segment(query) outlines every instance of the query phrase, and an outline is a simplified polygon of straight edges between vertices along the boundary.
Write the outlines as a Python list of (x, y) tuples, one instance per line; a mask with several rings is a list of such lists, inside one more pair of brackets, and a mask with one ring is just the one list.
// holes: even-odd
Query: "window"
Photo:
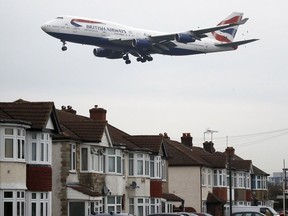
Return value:
[(154, 156), (151, 155), (150, 158), (150, 177), (153, 178), (155, 177), (155, 165)]
[(48, 192), (33, 192), (29, 194), (30, 196), (30, 200), (31, 200), (28, 207), (28, 215), (35, 216), (48, 216), (52, 213), (51, 212), (50, 196)]
[(144, 165), (143, 154), (137, 154), (137, 175), (141, 175), (140, 176), (144, 175)]
[(108, 212), (121, 212), (122, 200), (122, 196), (108, 196), (107, 199), (107, 208)]
[[(152, 178), (159, 179), (163, 178), (162, 179), (166, 178), (166, 167), (165, 162), (162, 162), (161, 156), (150, 156), (150, 177)], [(165, 166), (165, 171), (164, 169)]]
[(206, 179), (207, 173), (206, 172), (206, 168), (202, 168), (202, 177), (201, 178), (202, 182), (202, 186), (206, 186), (207, 182), (206, 184)]
[[(84, 147), (81, 147), (81, 155), (80, 153), (81, 159), (81, 171), (96, 172), (101, 172), (101, 174), (104, 170), (104, 151), (102, 148), (98, 148), (94, 146), (88, 146)], [(72, 150), (71, 156), (73, 156), (73, 152), (75, 152), (75, 156), (76, 158), (76, 150), (74, 151), (72, 148), (71, 152)], [(114, 163), (110, 162), (114, 165), (115, 165), (115, 161)], [(111, 169), (111, 168), (112, 167), (108, 168)]]
[(219, 169), (215, 169), (217, 170), (214, 170), (213, 180), (214, 184), (214, 186), (219, 187), (226, 186), (227, 177), (226, 174), (226, 170)]
[(166, 160), (162, 159), (161, 162), (161, 178), (162, 180), (166, 180), (167, 176), (166, 165)]
[(256, 175), (258, 176), (253, 176), (252, 181), (252, 189), (256, 189), (260, 190), (267, 189), (267, 178), (266, 176), (262, 176)]
[(13, 158), (13, 154), (14, 142), (13, 142), (14, 140), (10, 138), (6, 138), (5, 141), (5, 158)]
[(5, 128), (4, 131), (4, 158), (7, 159), (17, 160), (24, 161), (25, 159), (25, 130), (21, 128)]
[(140, 153), (129, 153), (129, 165), (128, 163), (129, 169), (129, 175), (132, 176), (149, 176), (150, 174), (150, 157), (148, 154)]
[(128, 167), (129, 170), (129, 174), (128, 172), (129, 176), (133, 176), (134, 174), (134, 154), (133, 153), (129, 153), (129, 164), (128, 162), (129, 169)]
[(94, 214), (98, 214), (102, 212), (102, 201), (100, 200), (98, 201), (94, 201), (90, 202), (90, 213), (89, 215), (92, 214), (90, 215)]
[(104, 151), (103, 149), (99, 149), (95, 147), (91, 147), (91, 153), (92, 167), (92, 171), (99, 172), (103, 172), (104, 163), (103, 159), (104, 161), (103, 153), (104, 155)]
[(50, 164), (51, 162), (51, 155), (52, 141), (49, 133), (31, 133), (30, 138), (31, 140), (28, 141), (29, 150), (28, 153), (29, 158), (31, 163), (44, 164)]
[(11, 191), (4, 191), (3, 200), (4, 211), (4, 215), (11, 216), (17, 215), (18, 216), (25, 216), (25, 191), (20, 190), (18, 191), (15, 190)]
[(81, 170), (84, 171), (88, 171), (88, 148), (83, 148), (82, 146), (81, 151)]
[(71, 171), (75, 171), (76, 169), (76, 146), (75, 144), (71, 144), (70, 147), (71, 148), (70, 151), (70, 169)]
[[(160, 199), (156, 198), (149, 198), (139, 197), (135, 197), (133, 198), (129, 198), (129, 212), (130, 214), (142, 216), (154, 213), (158, 213), (161, 212), (161, 203)], [(170, 205), (169, 207), (171, 207)]]
[(110, 173), (113, 173), (122, 174), (122, 159), (121, 150), (119, 149), (111, 149), (111, 148), (107, 150), (107, 156), (108, 170), (106, 170)]

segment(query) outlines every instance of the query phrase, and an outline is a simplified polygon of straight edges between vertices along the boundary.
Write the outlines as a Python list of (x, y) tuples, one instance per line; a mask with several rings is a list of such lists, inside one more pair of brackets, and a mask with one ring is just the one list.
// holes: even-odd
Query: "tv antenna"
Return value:
[(204, 143), (206, 140), (206, 134), (210, 134), (210, 140), (212, 143), (213, 139), (213, 133), (217, 133), (219, 131), (209, 129), (205, 129), (207, 130), (204, 132)]

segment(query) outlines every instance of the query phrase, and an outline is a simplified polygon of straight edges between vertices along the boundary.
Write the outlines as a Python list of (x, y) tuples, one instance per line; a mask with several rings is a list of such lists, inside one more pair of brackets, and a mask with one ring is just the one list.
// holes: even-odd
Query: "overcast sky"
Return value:
[[(189, 0), (174, 1), (154, 0), (128, 0), (124, 1), (114, 0), (87, 0), (83, 1), (69, 0), (29, 0), (25, 1), (13, 0), (0, 0), (0, 18), (1, 22), (0, 41), (0, 97), (3, 102), (11, 102), (20, 98), (31, 101), (53, 101), (58, 109), (63, 105), (71, 105), (79, 114), (89, 116), (89, 109), (96, 104), (106, 109), (109, 123), (128, 133), (151, 135), (167, 132), (171, 139), (179, 140), (183, 132), (190, 133), (194, 138), (194, 146), (202, 146), (204, 133), (208, 128), (219, 132), (212, 135), (216, 150), (223, 151), (227, 145), (235, 147), (237, 154), (245, 159), (251, 159), (256, 166), (269, 173), (283, 170), (283, 159), (288, 159), (288, 82), (287, 58), (288, 42), (288, 24), (287, 1), (249, 0), (236, 1), (222, 0), (193, 1)], [(135, 27), (165, 32), (178, 32), (187, 30), (214, 26), (233, 11), (242, 12), (250, 20), (244, 25), (239, 27), (235, 40), (259, 38), (259, 41), (242, 46), (236, 51), (181, 57), (154, 55), (154, 62), (138, 63), (133, 57), (131, 65), (126, 65), (123, 60), (112, 60), (94, 57), (93, 47), (69, 43), (67, 52), (61, 52), (61, 42), (41, 31), (41, 25), (59, 15), (73, 15), (112, 21)]]

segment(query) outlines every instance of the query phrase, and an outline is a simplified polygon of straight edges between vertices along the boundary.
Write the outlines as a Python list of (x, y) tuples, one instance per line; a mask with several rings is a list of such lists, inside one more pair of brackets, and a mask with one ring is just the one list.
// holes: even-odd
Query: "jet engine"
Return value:
[(93, 53), (96, 57), (104, 57), (110, 59), (115, 59), (122, 58), (123, 56), (122, 52), (119, 52), (111, 50), (100, 48), (94, 48)]
[(191, 34), (185, 33), (179, 33), (175, 35), (175, 40), (178, 42), (184, 43), (195, 42), (196, 39)]
[(147, 39), (134, 39), (132, 42), (132, 46), (136, 48), (145, 48), (151, 46), (151, 41)]

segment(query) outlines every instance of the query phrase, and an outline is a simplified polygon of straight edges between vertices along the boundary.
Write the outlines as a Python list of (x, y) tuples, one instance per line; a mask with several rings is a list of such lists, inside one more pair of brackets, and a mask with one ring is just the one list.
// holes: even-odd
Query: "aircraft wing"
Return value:
[[(220, 25), (213, 27), (201, 29), (195, 30), (190, 30), (186, 32), (193, 36), (196, 40), (201, 40), (201, 38), (203, 38), (207, 37), (206, 33), (214, 32), (215, 31), (228, 28), (233, 26), (245, 24), (248, 20), (248, 18), (246, 18), (236, 23), (232, 23), (228, 24)], [(168, 34), (166, 35), (162, 35), (150, 36), (149, 39), (155, 43), (163, 41), (170, 41), (175, 39), (175, 34)]]
[(215, 46), (222, 47), (233, 47), (249, 43), (259, 40), (260, 39), (250, 39), (248, 40), (238, 41), (227, 43), (219, 44), (215, 44)]
[[(236, 23), (225, 24), (216, 26), (214, 27), (206, 28), (195, 30), (190, 30), (186, 32), (185, 33), (185, 34), (189, 34), (193, 36), (196, 40), (201, 40), (201, 38), (203, 38), (207, 37), (206, 33), (208, 33), (219, 30), (228, 28), (233, 26), (240, 25), (241, 25), (247, 22), (248, 18), (246, 18)], [(178, 33), (173, 33), (169, 34), (157, 35), (152, 36), (148, 36), (145, 38), (135, 38), (138, 39), (144, 39), (148, 40), (153, 44), (166, 42), (175, 40), (175, 35)], [(110, 38), (109, 41), (114, 43), (120, 45), (128, 46), (131, 45), (134, 38)]]

